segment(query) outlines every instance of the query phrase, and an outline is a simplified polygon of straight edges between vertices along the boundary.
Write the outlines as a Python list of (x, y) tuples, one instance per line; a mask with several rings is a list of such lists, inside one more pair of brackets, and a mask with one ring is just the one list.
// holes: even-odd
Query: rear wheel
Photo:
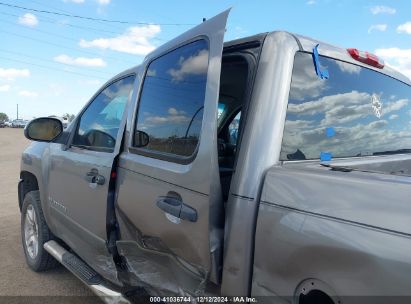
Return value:
[(54, 238), (46, 223), (44, 217), (41, 207), (41, 204), (39, 191), (31, 191), (26, 194), (22, 205), (21, 220), (21, 229), (22, 243), (27, 263), (30, 268), (35, 271), (38, 272), (44, 271), (55, 267), (59, 264), (52, 256), (45, 251), (43, 247), (44, 243)]

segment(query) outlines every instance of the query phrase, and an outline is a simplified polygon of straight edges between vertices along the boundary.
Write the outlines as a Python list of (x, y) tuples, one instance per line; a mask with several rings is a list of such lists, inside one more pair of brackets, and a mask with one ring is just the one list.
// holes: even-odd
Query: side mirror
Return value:
[(149, 136), (146, 132), (137, 130), (134, 135), (134, 145), (137, 147), (144, 147), (148, 145), (150, 140), (149, 141)]
[(28, 123), (24, 130), (24, 136), (30, 140), (46, 142), (50, 142), (60, 135), (63, 130), (63, 126), (62, 122), (58, 119), (54, 118), (38, 118), (33, 120)]

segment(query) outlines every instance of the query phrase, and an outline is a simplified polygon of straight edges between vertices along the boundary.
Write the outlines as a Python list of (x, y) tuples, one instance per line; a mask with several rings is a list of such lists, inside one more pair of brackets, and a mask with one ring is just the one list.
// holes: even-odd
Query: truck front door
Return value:
[(101, 91), (96, 95), (80, 114), (73, 127), (70, 135), (71, 139), (68, 146), (54, 143), (50, 145), (50, 168), (48, 182), (48, 199), (53, 228), (57, 235), (67, 243), (73, 250), (99, 273), (116, 281), (116, 271), (106, 247), (106, 221), (108, 186), (114, 158), (119, 151), (126, 118), (125, 109), (133, 88), (135, 75), (126, 75), (103, 87)]

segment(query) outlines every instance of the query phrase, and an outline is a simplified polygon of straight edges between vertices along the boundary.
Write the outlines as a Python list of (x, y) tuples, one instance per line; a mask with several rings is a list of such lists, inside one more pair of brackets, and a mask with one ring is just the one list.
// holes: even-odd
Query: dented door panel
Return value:
[[(208, 196), (191, 191), (178, 186), (171, 185), (126, 169), (119, 168), (118, 176), (120, 183), (118, 195), (120, 210), (119, 216), (125, 215), (130, 223), (144, 233), (145, 244), (154, 250), (165, 251), (170, 250), (183, 259), (190, 261), (195, 265), (202, 265), (209, 266), (209, 247), (208, 234), (200, 233), (208, 228)], [(156, 206), (156, 202), (160, 196), (165, 196), (171, 192), (178, 193), (181, 197), (182, 201), (197, 210), (198, 218), (196, 222), (192, 222), (177, 218), (173, 219), (162, 210)]]

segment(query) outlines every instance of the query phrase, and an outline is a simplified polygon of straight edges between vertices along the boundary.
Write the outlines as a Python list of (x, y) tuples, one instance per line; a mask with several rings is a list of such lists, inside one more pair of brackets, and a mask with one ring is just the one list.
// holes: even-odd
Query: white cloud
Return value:
[(382, 31), (380, 32), (386, 31), (387, 27), (388, 27), (387, 24), (374, 24), (376, 25), (371, 25), (368, 30), (368, 33), (371, 33), (373, 31)]
[(353, 92), (331, 95), (322, 97), (319, 99), (302, 103), (297, 104), (291, 103), (288, 106), (288, 112), (293, 114), (297, 114), (314, 115), (320, 112), (327, 112), (333, 109), (336, 109), (337, 106), (343, 104), (347, 107), (347, 106), (352, 105), (362, 104), (371, 99), (370, 95), (367, 93), (361, 93), (357, 91), (351, 91)]
[(183, 124), (191, 122), (191, 117), (187, 116), (185, 111), (180, 110), (171, 107), (167, 110), (167, 114), (163, 116), (156, 115), (152, 115), (152, 114), (148, 112), (144, 112), (144, 117), (145, 115), (144, 121), (139, 127), (143, 130), (149, 127), (151, 128), (155, 127), (164, 126), (171, 124), (174, 126)]
[(183, 80), (185, 76), (190, 75), (204, 75), (207, 73), (208, 63), (208, 50), (204, 49), (186, 59), (181, 56), (179, 64), (181, 66), (177, 69), (170, 69), (168, 72), (172, 77), (174, 81), (179, 81)]
[(148, 69), (146, 75), (148, 77), (155, 77), (157, 74), (156, 70), (152, 69)]
[(63, 0), (63, 2), (70, 2), (78, 4), (81, 4), (85, 2), (85, 0)]
[(37, 17), (34, 15), (30, 13), (26, 13), (18, 18), (18, 23), (23, 25), (31, 27), (35, 27), (39, 23)]
[[(291, 102), (288, 106), (288, 112), (292, 114), (303, 115), (311, 115), (313, 116), (324, 112), (324, 119), (321, 120), (320, 125), (325, 126), (341, 123), (348, 123), (367, 116), (374, 115), (371, 105), (371, 95), (364, 92), (353, 91), (348, 93), (338, 94), (321, 97), (319, 99), (297, 104)], [(401, 99), (383, 104), (382, 115), (387, 115), (392, 112), (397, 111), (406, 106), (407, 106), (409, 101), (406, 99)], [(303, 121), (297, 120), (299, 126)], [(304, 121), (305, 123), (309, 123), (309, 121)]]
[(410, 21), (408, 22), (407, 22), (398, 26), (397, 28), (397, 32), (400, 33), (404, 33), (411, 34), (411, 21)]
[(310, 127), (314, 122), (315, 121), (299, 120), (289, 120), (287, 119), (285, 123), (288, 128), (293, 128), (304, 129)]
[(397, 9), (386, 6), (380, 5), (378, 6), (374, 6), (370, 8), (370, 10), (373, 15), (382, 14), (395, 14)]
[(5, 92), (9, 91), (10, 87), (10, 85), (1, 85), (0, 88), (0, 92)]
[(408, 99), (399, 99), (399, 100), (392, 102), (388, 103), (388, 104), (383, 106), (382, 113), (384, 115), (386, 115), (394, 111), (397, 111), (408, 105), (409, 101)]
[(404, 58), (411, 57), (411, 49), (403, 49), (392, 47), (394, 48), (378, 49), (375, 51), (376, 55), (388, 58)]
[(168, 112), (169, 115), (165, 116), (149, 116), (145, 118), (145, 124), (150, 125), (159, 125), (172, 123), (175, 124), (179, 124), (188, 122), (191, 120), (190, 117), (186, 116), (184, 111), (180, 111), (174, 108), (170, 108), (169, 107)]
[(375, 50), (375, 54), (388, 62), (387, 65), (399, 71), (411, 79), (411, 49), (402, 49), (394, 47), (392, 48), (379, 49)]
[(111, 1), (112, 0), (96, 0), (99, 5), (108, 5)]
[(186, 116), (182, 115), (171, 115), (167, 116), (151, 116), (146, 118), (145, 123), (154, 125), (165, 124), (169, 123), (178, 124), (191, 121), (190, 120), (190, 118)]
[(175, 108), (172, 107), (168, 109), (168, 114), (173, 115), (184, 115), (187, 113), (184, 111), (179, 111)]
[(313, 98), (318, 97), (325, 88), (326, 88), (327, 82), (319, 78), (316, 74), (314, 70), (311, 56), (304, 56), (300, 57), (295, 57), (299, 60), (294, 63), (294, 69), (291, 86), (290, 95), (291, 99), (300, 100), (307, 98)]
[(356, 65), (347, 63), (342, 61), (336, 60), (335, 62), (341, 71), (344, 72), (351, 74), (359, 74), (361, 70), (361, 67)]
[(94, 67), (104, 67), (107, 65), (105, 61), (103, 59), (99, 58), (91, 58), (79, 57), (75, 58), (64, 54), (54, 57), (53, 60), (57, 62), (69, 65), (81, 66)]
[(20, 96), (29, 97), (37, 97), (38, 95), (38, 93), (33, 91), (32, 91), (22, 90), (24, 91), (20, 91), (19, 94)]
[(16, 69), (12, 68), (6, 69), (0, 68), (0, 79), (13, 80), (19, 77), (29, 77), (30, 75), (30, 71), (27, 69)]
[(316, 4), (316, 1), (314, 0), (310, 0), (305, 3), (308, 5), (312, 5)]
[[(288, 154), (294, 154), (298, 148), (307, 158), (319, 158), (319, 151), (329, 151), (338, 156), (363, 154), (369, 151), (382, 151), (391, 150), (395, 147), (408, 147), (411, 139), (411, 131), (404, 131), (398, 130), (399, 118), (410, 103), (410, 99), (400, 99), (394, 100), (389, 96), (381, 98), (382, 106), (382, 119), (377, 118), (372, 108), (372, 99), (370, 94), (363, 92), (354, 91), (346, 93), (325, 96), (316, 100), (306, 102), (302, 104), (289, 103), (288, 112), (293, 115), (293, 119), (287, 119), (283, 141), (282, 159), (286, 159)], [(337, 135), (334, 139), (326, 136), (326, 127), (333, 126)], [(395, 128), (386, 128), (389, 124)], [(322, 114), (325, 118), (320, 118)]]
[(102, 49), (109, 49), (115, 51), (139, 55), (145, 55), (155, 49), (155, 46), (149, 41), (161, 31), (160, 25), (148, 25), (146, 26), (137, 26), (129, 27), (124, 34), (111, 38), (100, 38), (89, 41), (82, 39), (80, 40), (79, 45), (84, 48), (90, 48), (94, 47)]
[(244, 37), (245, 35), (249, 33), (249, 31), (240, 26), (235, 26), (234, 29), (235, 39), (239, 39), (240, 37)]
[(130, 84), (125, 84), (119, 87), (115, 86), (116, 87), (110, 86), (103, 91), (102, 94), (103, 94), (110, 99), (112, 99), (116, 97), (117, 96), (131, 96), (131, 93), (133, 89), (134, 84), (132, 83), (128, 83)]

